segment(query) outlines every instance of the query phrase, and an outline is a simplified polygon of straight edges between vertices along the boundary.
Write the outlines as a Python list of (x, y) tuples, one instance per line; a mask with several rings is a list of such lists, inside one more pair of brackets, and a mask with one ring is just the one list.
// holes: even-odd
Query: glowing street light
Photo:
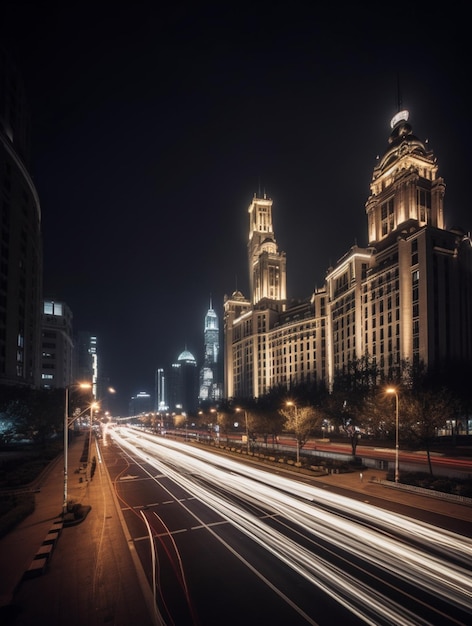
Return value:
[(286, 404), (288, 406), (292, 406), (294, 409), (295, 421), (295, 425), (296, 447), (296, 460), (297, 464), (299, 464), (300, 448), (299, 444), (298, 427), (298, 408), (294, 402), (292, 401), (287, 401)]
[(244, 411), (245, 421), (246, 441), (246, 446), (247, 452), (249, 455), (250, 450), (249, 441), (248, 419), (247, 415), (247, 411), (244, 409), (238, 407), (235, 409), (237, 412)]
[(393, 387), (389, 387), (386, 389), (386, 393), (395, 395), (396, 402), (395, 419), (396, 428), (395, 443), (395, 482), (398, 483), (399, 481), (399, 399), (397, 390)]

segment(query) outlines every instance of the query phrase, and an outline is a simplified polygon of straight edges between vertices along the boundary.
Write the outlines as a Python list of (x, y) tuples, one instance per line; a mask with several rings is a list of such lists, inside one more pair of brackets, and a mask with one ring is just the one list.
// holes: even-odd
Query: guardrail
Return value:
[(398, 483), (391, 481), (373, 478), (372, 481), (387, 487), (400, 490), (436, 498), (439, 499), (467, 505), (468, 506), (472, 506), (472, 498), (435, 490), (402, 483)]

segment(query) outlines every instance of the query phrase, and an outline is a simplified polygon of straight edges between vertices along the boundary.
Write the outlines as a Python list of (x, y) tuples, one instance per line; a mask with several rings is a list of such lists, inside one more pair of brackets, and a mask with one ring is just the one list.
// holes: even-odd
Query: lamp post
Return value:
[(90, 482), (92, 478), (91, 464), (92, 460), (91, 450), (92, 442), (93, 417), (93, 409), (97, 406), (95, 402), (91, 401), (90, 409), (89, 438), (88, 452), (87, 475), (87, 481)]
[(247, 413), (246, 409), (243, 409), (238, 407), (236, 410), (237, 412), (244, 411), (245, 423), (246, 446), (247, 453), (248, 455), (250, 451), (249, 438), (248, 422)]
[(214, 408), (210, 408), (210, 413), (214, 413), (216, 416), (216, 421), (214, 431), (215, 429), (216, 435), (216, 441), (219, 446), (220, 441), (219, 426), (218, 413), (218, 409)]
[(64, 518), (67, 512), (68, 488), (68, 421), (69, 399), (69, 388), (67, 385), (65, 388), (65, 399), (63, 432), (64, 462), (64, 472), (63, 495), (63, 507), (62, 512)]
[(286, 401), (287, 406), (291, 406), (294, 408), (295, 422), (295, 426), (296, 448), (296, 461), (298, 465), (299, 463), (299, 456), (300, 450), (298, 432), (298, 408), (295, 403), (291, 401)]
[(397, 390), (392, 387), (386, 389), (387, 394), (394, 394), (396, 402), (395, 415), (395, 477), (395, 482), (398, 483), (399, 481), (399, 398)]
[(75, 385), (67, 385), (65, 388), (65, 399), (63, 432), (64, 460), (64, 476), (63, 499), (63, 516), (65, 516), (67, 512), (68, 488), (68, 439), (69, 419), (68, 415), (69, 411), (69, 391), (70, 387), (75, 387), (84, 389), (91, 388), (91, 384), (87, 383), (79, 383)]

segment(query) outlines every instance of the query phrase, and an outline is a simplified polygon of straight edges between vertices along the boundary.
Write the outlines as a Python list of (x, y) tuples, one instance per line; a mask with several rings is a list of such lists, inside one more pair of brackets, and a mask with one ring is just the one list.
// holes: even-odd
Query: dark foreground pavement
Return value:
[[(57, 459), (43, 477), (37, 494), (35, 511), (16, 528), (0, 540), (0, 624), (20, 626), (47, 624), (51, 626), (91, 626), (100, 625), (127, 626), (134, 624), (141, 626), (153, 626), (159, 623), (152, 617), (152, 597), (138, 558), (123, 528), (120, 509), (116, 504), (106, 468), (98, 460), (92, 481), (87, 482), (83, 473), (78, 474), (85, 436), (72, 439), (69, 449), (68, 500), (81, 504), (83, 517), (70, 525), (65, 525), (50, 549), (45, 542), (55, 521), (62, 520), (64, 485), (63, 458)], [(51, 551), (44, 571), (29, 572), (36, 555), (45, 549)]]

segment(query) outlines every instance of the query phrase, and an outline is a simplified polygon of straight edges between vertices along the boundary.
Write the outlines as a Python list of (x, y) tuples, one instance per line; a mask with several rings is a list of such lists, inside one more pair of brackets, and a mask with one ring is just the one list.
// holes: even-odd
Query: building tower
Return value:
[(42, 325), (42, 349), (41, 372), (41, 387), (49, 389), (56, 388), (64, 388), (72, 382), (72, 357), (73, 353), (72, 320), (72, 314), (70, 308), (63, 302), (44, 300), (43, 304)]
[(248, 301), (239, 291), (224, 299), (225, 377), (226, 398), (257, 397), (277, 386), (288, 388), (301, 384), (323, 384), (330, 388), (336, 376), (347, 371), (362, 358), (370, 359), (379, 376), (391, 379), (404, 372), (407, 367), (419, 364), (430, 370), (451, 371), (453, 367), (470, 366), (472, 359), (472, 248), (470, 235), (459, 228), (446, 229), (443, 208), (445, 186), (432, 151), (413, 134), (407, 110), (402, 110), (393, 117), (387, 148), (374, 167), (369, 196), (365, 205), (368, 247), (353, 246), (327, 272), (324, 285), (304, 301), (285, 303), (285, 256), (278, 255), (271, 222), (271, 201), (255, 199), (250, 206), (249, 265), (251, 296)]
[(155, 372), (155, 399), (154, 412), (160, 412), (168, 410), (168, 405), (166, 395), (166, 382), (165, 373), (163, 368), (158, 368)]
[(219, 400), (222, 395), (222, 387), (218, 379), (219, 355), (219, 330), (218, 317), (212, 306), (212, 302), (210, 298), (210, 304), (204, 322), (204, 353), (203, 364), (200, 371), (200, 387), (199, 398), (201, 401), (210, 400)]
[(179, 356), (177, 362), (172, 365), (170, 371), (169, 390), (169, 408), (171, 412), (180, 413), (193, 414), (197, 411), (198, 397), (198, 377), (197, 364), (195, 358), (186, 348)]
[(98, 354), (97, 347), (97, 337), (86, 331), (79, 331), (75, 342), (74, 359), (74, 378), (78, 381), (83, 381), (90, 382), (92, 386), (92, 395), (94, 399), (101, 398), (105, 395), (103, 387), (106, 381), (102, 381), (99, 376)]
[(41, 331), (43, 253), (42, 249), (41, 212), (39, 198), (28, 169), (30, 165), (30, 122), (22, 79), (13, 62), (4, 50), (0, 47), (0, 384), (39, 387), (41, 367), (40, 351)]
[(254, 305), (264, 299), (274, 300), (284, 304), (286, 297), (286, 259), (284, 251), (279, 253), (275, 238), (272, 221), (272, 200), (267, 198), (265, 194), (263, 198), (259, 198), (255, 195), (248, 209), (249, 219), (248, 260), (249, 274), (249, 284), (252, 304)]

